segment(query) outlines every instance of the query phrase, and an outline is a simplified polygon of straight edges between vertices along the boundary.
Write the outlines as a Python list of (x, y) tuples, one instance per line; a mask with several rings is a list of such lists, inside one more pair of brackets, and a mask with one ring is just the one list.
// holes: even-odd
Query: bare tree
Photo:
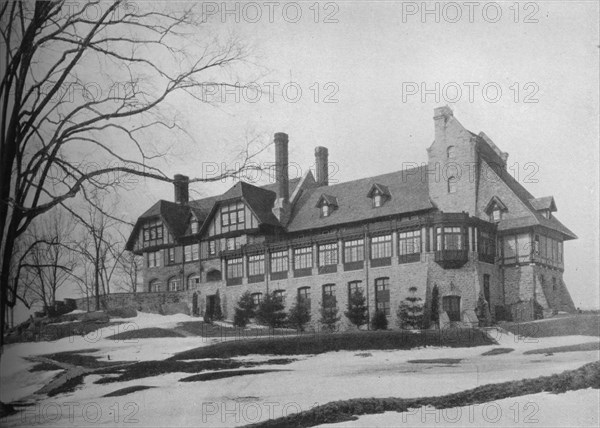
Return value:
[(143, 266), (143, 261), (142, 257), (131, 252), (125, 252), (119, 260), (119, 267), (121, 283), (121, 288), (123, 291), (136, 293), (140, 284), (140, 272)]
[(70, 279), (75, 266), (76, 260), (73, 250), (73, 237), (74, 227), (65, 214), (64, 210), (54, 210), (51, 214), (42, 218), (35, 222), (29, 231), (31, 245), (28, 252), (18, 267), (23, 270), (21, 277), (23, 286), (20, 292), (20, 299), (28, 307), (40, 302), (44, 308), (55, 306), (57, 291), (66, 284)]
[[(128, 3), (122, 0), (77, 2), (25, 1), (4, 1), (0, 5), (0, 41), (2, 49), (0, 96), (1, 131), (0, 158), (0, 264), (0, 330), (4, 333), (6, 309), (16, 303), (19, 281), (10, 281), (10, 269), (18, 242), (35, 218), (78, 195), (86, 184), (101, 187), (118, 185), (124, 175), (131, 174), (172, 182), (159, 168), (158, 162), (167, 149), (155, 146), (154, 141), (175, 140), (173, 133), (195, 140), (177, 123), (177, 113), (167, 102), (173, 93), (187, 94), (199, 103), (206, 102), (203, 90), (210, 86), (242, 86), (233, 74), (239, 65), (248, 64), (248, 48), (233, 37), (222, 41), (204, 25), (204, 18), (196, 12), (198, 4), (172, 6), (151, 2)], [(191, 182), (219, 180), (236, 175), (250, 167), (249, 150), (244, 150), (236, 167), (217, 176), (192, 178)], [(87, 160), (92, 152), (94, 163)]]

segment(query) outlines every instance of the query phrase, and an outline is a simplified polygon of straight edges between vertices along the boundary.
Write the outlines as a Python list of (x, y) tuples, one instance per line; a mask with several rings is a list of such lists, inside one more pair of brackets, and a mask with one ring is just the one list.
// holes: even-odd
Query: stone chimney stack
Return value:
[(174, 177), (174, 201), (179, 204), (187, 204), (189, 201), (189, 177), (181, 174), (175, 174)]
[(288, 135), (284, 133), (275, 133), (274, 137), (275, 151), (275, 172), (277, 187), (277, 197), (272, 211), (282, 225), (285, 226), (289, 221), (291, 213), (291, 209), (289, 199), (289, 178), (288, 171), (289, 167), (288, 162)]
[(453, 112), (449, 106), (442, 106), (434, 109), (435, 140), (441, 143), (446, 143), (446, 126), (448, 122), (453, 116)]
[(318, 186), (328, 186), (328, 149), (325, 147), (319, 146), (315, 148), (315, 164), (316, 182)]
[(274, 134), (275, 154), (276, 182), (277, 184), (277, 197), (289, 201), (289, 197), (288, 154), (288, 135), (280, 132)]

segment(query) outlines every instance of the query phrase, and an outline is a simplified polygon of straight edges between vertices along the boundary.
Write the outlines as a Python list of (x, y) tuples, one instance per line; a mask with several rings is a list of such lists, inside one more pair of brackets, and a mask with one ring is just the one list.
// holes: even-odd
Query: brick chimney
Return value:
[(325, 147), (319, 146), (315, 148), (315, 164), (316, 182), (318, 186), (328, 186), (328, 149)]
[(288, 162), (288, 134), (279, 132), (274, 134), (275, 156), (275, 172), (277, 187), (277, 198), (274, 205), (273, 212), (283, 226), (288, 223), (291, 212), (289, 202), (289, 178), (288, 171), (289, 167)]
[(174, 201), (179, 204), (187, 204), (189, 201), (189, 177), (181, 174), (175, 174), (173, 183), (174, 187)]
[(277, 186), (277, 197), (282, 199), (289, 200), (289, 188), (288, 165), (288, 135), (284, 133), (274, 133), (275, 155), (276, 180)]
[(435, 140), (441, 143), (446, 143), (446, 126), (448, 122), (453, 116), (453, 112), (449, 106), (442, 106), (434, 109), (434, 118), (435, 136)]

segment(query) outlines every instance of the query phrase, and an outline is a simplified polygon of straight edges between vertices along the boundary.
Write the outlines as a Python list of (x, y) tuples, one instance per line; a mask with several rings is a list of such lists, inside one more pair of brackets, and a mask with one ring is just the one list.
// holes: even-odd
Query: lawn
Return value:
[(387, 411), (405, 412), (412, 408), (418, 408), (424, 406), (431, 406), (437, 409), (451, 408), (495, 401), (510, 397), (515, 397), (543, 392), (562, 393), (568, 391), (589, 388), (600, 389), (600, 362), (593, 362), (576, 369), (549, 376), (486, 385), (455, 393), (439, 396), (405, 399), (392, 397), (388, 398), (365, 398), (331, 402), (300, 413), (280, 418), (268, 420), (251, 426), (265, 428), (284, 427), (288, 428), (299, 427), (309, 427), (322, 424), (356, 420), (358, 415), (375, 414)]
[(256, 354), (280, 355), (319, 354), (333, 351), (385, 350), (409, 349), (428, 346), (469, 347), (496, 344), (485, 332), (477, 329), (447, 329), (449, 330), (399, 331), (360, 331), (337, 333), (301, 334), (291, 337), (270, 337), (247, 340), (232, 340), (193, 349), (179, 353), (169, 359), (174, 360), (182, 360), (212, 358), (228, 358)]

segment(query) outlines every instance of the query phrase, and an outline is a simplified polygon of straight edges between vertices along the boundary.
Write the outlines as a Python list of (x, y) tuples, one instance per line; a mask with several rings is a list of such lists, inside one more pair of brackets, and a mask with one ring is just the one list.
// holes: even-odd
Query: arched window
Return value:
[(258, 307), (262, 301), (262, 293), (258, 292), (260, 293), (254, 293), (251, 295), (253, 300), (253, 302), (255, 307)]
[(447, 149), (447, 158), (449, 159), (453, 159), (455, 156), (455, 147), (453, 146), (449, 146)]
[(457, 181), (456, 177), (453, 176), (448, 179), (448, 193), (455, 193), (457, 189)]
[(323, 286), (323, 308), (327, 311), (334, 311), (337, 305), (336, 296), (335, 284), (327, 284)]
[(200, 275), (196, 273), (192, 273), (194, 274), (189, 275), (187, 279), (187, 288), (188, 290), (198, 286), (200, 283)]
[(309, 287), (300, 287), (302, 288), (298, 288), (298, 299), (299, 301), (303, 301), (309, 309), (310, 311), (311, 297), (311, 288)]
[(216, 281), (221, 281), (222, 279), (222, 275), (220, 270), (214, 269), (212, 270), (210, 270), (207, 274), (207, 281), (211, 282)]
[(275, 299), (276, 299), (280, 301), (281, 303), (285, 305), (286, 290), (276, 290), (273, 292)]
[(148, 292), (158, 292), (162, 286), (161, 282), (157, 279), (154, 279), (149, 282), (148, 288)]
[(178, 276), (173, 276), (175, 277), (171, 277), (168, 281), (168, 290), (171, 291), (178, 291), (182, 289), (181, 284), (181, 278)]
[(461, 300), (460, 296), (444, 296), (442, 299), (443, 309), (447, 314), (450, 321), (461, 321), (460, 312), (460, 300)]

